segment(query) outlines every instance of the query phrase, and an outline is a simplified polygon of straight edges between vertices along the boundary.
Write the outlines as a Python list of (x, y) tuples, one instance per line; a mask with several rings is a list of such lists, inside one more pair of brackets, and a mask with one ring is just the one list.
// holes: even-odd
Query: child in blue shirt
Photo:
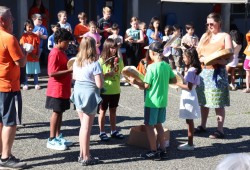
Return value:
[(49, 50), (50, 50), (55, 46), (54, 37), (54, 33), (60, 28), (60, 24), (58, 23), (54, 24), (51, 24), (51, 28), (53, 32), (53, 34), (49, 36), (48, 41), (48, 45), (47, 43), (48, 49)]

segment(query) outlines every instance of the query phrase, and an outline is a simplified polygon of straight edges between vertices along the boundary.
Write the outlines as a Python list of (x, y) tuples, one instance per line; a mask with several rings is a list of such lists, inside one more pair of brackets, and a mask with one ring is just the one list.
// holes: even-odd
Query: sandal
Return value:
[(111, 134), (112, 139), (113, 138), (122, 139), (125, 137), (117, 131), (115, 131), (115, 132)]
[(208, 131), (206, 129), (201, 126), (197, 126), (197, 127), (194, 132), (195, 133), (206, 133)]
[(217, 130), (214, 132), (212, 132), (214, 133), (210, 135), (209, 138), (214, 139), (223, 139), (225, 136), (223, 133)]
[(247, 89), (247, 88), (242, 91), (245, 93), (250, 93), (250, 89)]
[(101, 140), (102, 141), (107, 142), (105, 141), (109, 141), (109, 138), (106, 133), (103, 133), (99, 135), (99, 136)]
[(86, 160), (82, 160), (81, 162), (82, 166), (94, 165), (99, 163), (99, 158), (97, 157), (90, 157), (90, 159)]

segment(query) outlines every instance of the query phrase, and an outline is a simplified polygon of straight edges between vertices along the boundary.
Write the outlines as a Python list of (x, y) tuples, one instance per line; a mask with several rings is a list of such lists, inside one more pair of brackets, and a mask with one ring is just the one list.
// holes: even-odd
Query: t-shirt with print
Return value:
[(74, 62), (73, 67), (73, 76), (76, 81), (80, 81), (83, 82), (85, 81), (95, 83), (95, 78), (94, 76), (102, 73), (102, 70), (100, 65), (98, 61), (96, 61), (89, 64), (86, 64), (82, 67), (77, 66), (76, 63), (77, 62)]
[(20, 91), (20, 67), (15, 64), (15, 61), (17, 61), (24, 57), (23, 53), (17, 40), (14, 36), (0, 29), (0, 92), (8, 92), (12, 91), (13, 92)]
[[(69, 98), (71, 94), (71, 83), (72, 77), (70, 73), (55, 77), (49, 77), (46, 95), (51, 97), (56, 98), (69, 99)], [(60, 71), (67, 70), (67, 65), (68, 59), (64, 51), (60, 50), (57, 48), (53, 48), (50, 52), (48, 58), (48, 75)]]
[(168, 91), (169, 83), (170, 79), (174, 78), (175, 76), (169, 64), (163, 61), (159, 62), (153, 63), (148, 66), (146, 75), (144, 79), (144, 82), (150, 85), (150, 89), (146, 89), (145, 106), (145, 107), (156, 108), (163, 108), (167, 106), (168, 102)]
[(55, 45), (54, 38), (54, 34), (53, 34), (49, 36), (48, 40), (48, 44), (46, 45), (48, 45), (48, 49), (51, 50)]
[[(119, 58), (119, 61), (117, 67), (114, 69), (115, 75), (111, 77), (105, 77), (104, 82), (104, 86), (105, 92), (102, 94), (108, 94), (106, 95), (115, 94), (119, 94), (121, 92), (120, 85), (120, 78), (121, 72), (124, 66), (123, 62), (121, 58)], [(104, 60), (101, 58), (100, 57), (99, 62), (102, 68), (103, 74), (109, 73), (111, 69), (111, 65), (107, 64), (104, 64)]]

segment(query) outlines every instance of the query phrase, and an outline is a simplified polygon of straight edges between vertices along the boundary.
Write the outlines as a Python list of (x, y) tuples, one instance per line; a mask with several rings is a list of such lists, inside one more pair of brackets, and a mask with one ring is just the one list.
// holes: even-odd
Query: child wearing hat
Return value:
[[(147, 73), (144, 79), (144, 82), (137, 82), (134, 78), (130, 77), (129, 79), (131, 84), (137, 84), (141, 89), (145, 89), (146, 92), (144, 108), (144, 122), (148, 139), (150, 146), (150, 151), (144, 154), (139, 155), (144, 159), (160, 160), (164, 158), (165, 154), (165, 147), (164, 140), (163, 136), (164, 130), (162, 126), (166, 119), (166, 109), (168, 101), (168, 92), (169, 82), (176, 83), (176, 79), (175, 75), (170, 66), (170, 65), (162, 60), (163, 44), (159, 42), (155, 42), (149, 45), (149, 54), (153, 61), (154, 62), (147, 67)], [(156, 128), (157, 134), (158, 132), (157, 139), (153, 128)], [(161, 148), (157, 148), (157, 142), (155, 141), (159, 141), (160, 147)]]

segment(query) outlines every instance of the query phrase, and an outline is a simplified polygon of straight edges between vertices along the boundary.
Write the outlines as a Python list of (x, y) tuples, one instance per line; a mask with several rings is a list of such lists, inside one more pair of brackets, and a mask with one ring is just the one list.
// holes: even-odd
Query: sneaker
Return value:
[(28, 85), (24, 85), (23, 88), (23, 90), (28, 90)]
[(130, 86), (130, 85), (127, 81), (126, 83), (125, 81), (124, 86)]
[(167, 159), (168, 157), (167, 151), (165, 150), (158, 150), (160, 151), (160, 155), (161, 159)]
[(183, 144), (177, 147), (178, 150), (182, 150), (185, 151), (183, 150), (191, 151), (189, 150), (194, 150), (194, 146), (191, 146), (187, 144), (189, 143), (184, 143), (186, 144)]
[(41, 88), (39, 85), (35, 85), (35, 88), (36, 90), (40, 90)]
[(229, 87), (230, 90), (235, 91), (236, 89), (236, 87), (232, 84), (230, 84)]
[(144, 154), (141, 154), (140, 157), (144, 159), (159, 160), (161, 160), (160, 151), (150, 151)]
[(57, 137), (56, 137), (59, 142), (60, 140), (60, 142), (68, 147), (73, 145), (73, 142), (68, 141), (64, 138), (63, 137), (62, 133), (59, 133), (61, 134)]
[(27, 165), (28, 164), (24, 162), (20, 162), (20, 159), (18, 159), (11, 155), (8, 159), (8, 160), (4, 162), (0, 160), (0, 169), (22, 169), (26, 167)]
[(67, 146), (62, 143), (56, 138), (55, 138), (52, 140), (48, 139), (47, 142), (47, 148), (55, 150), (66, 150), (67, 148)]

